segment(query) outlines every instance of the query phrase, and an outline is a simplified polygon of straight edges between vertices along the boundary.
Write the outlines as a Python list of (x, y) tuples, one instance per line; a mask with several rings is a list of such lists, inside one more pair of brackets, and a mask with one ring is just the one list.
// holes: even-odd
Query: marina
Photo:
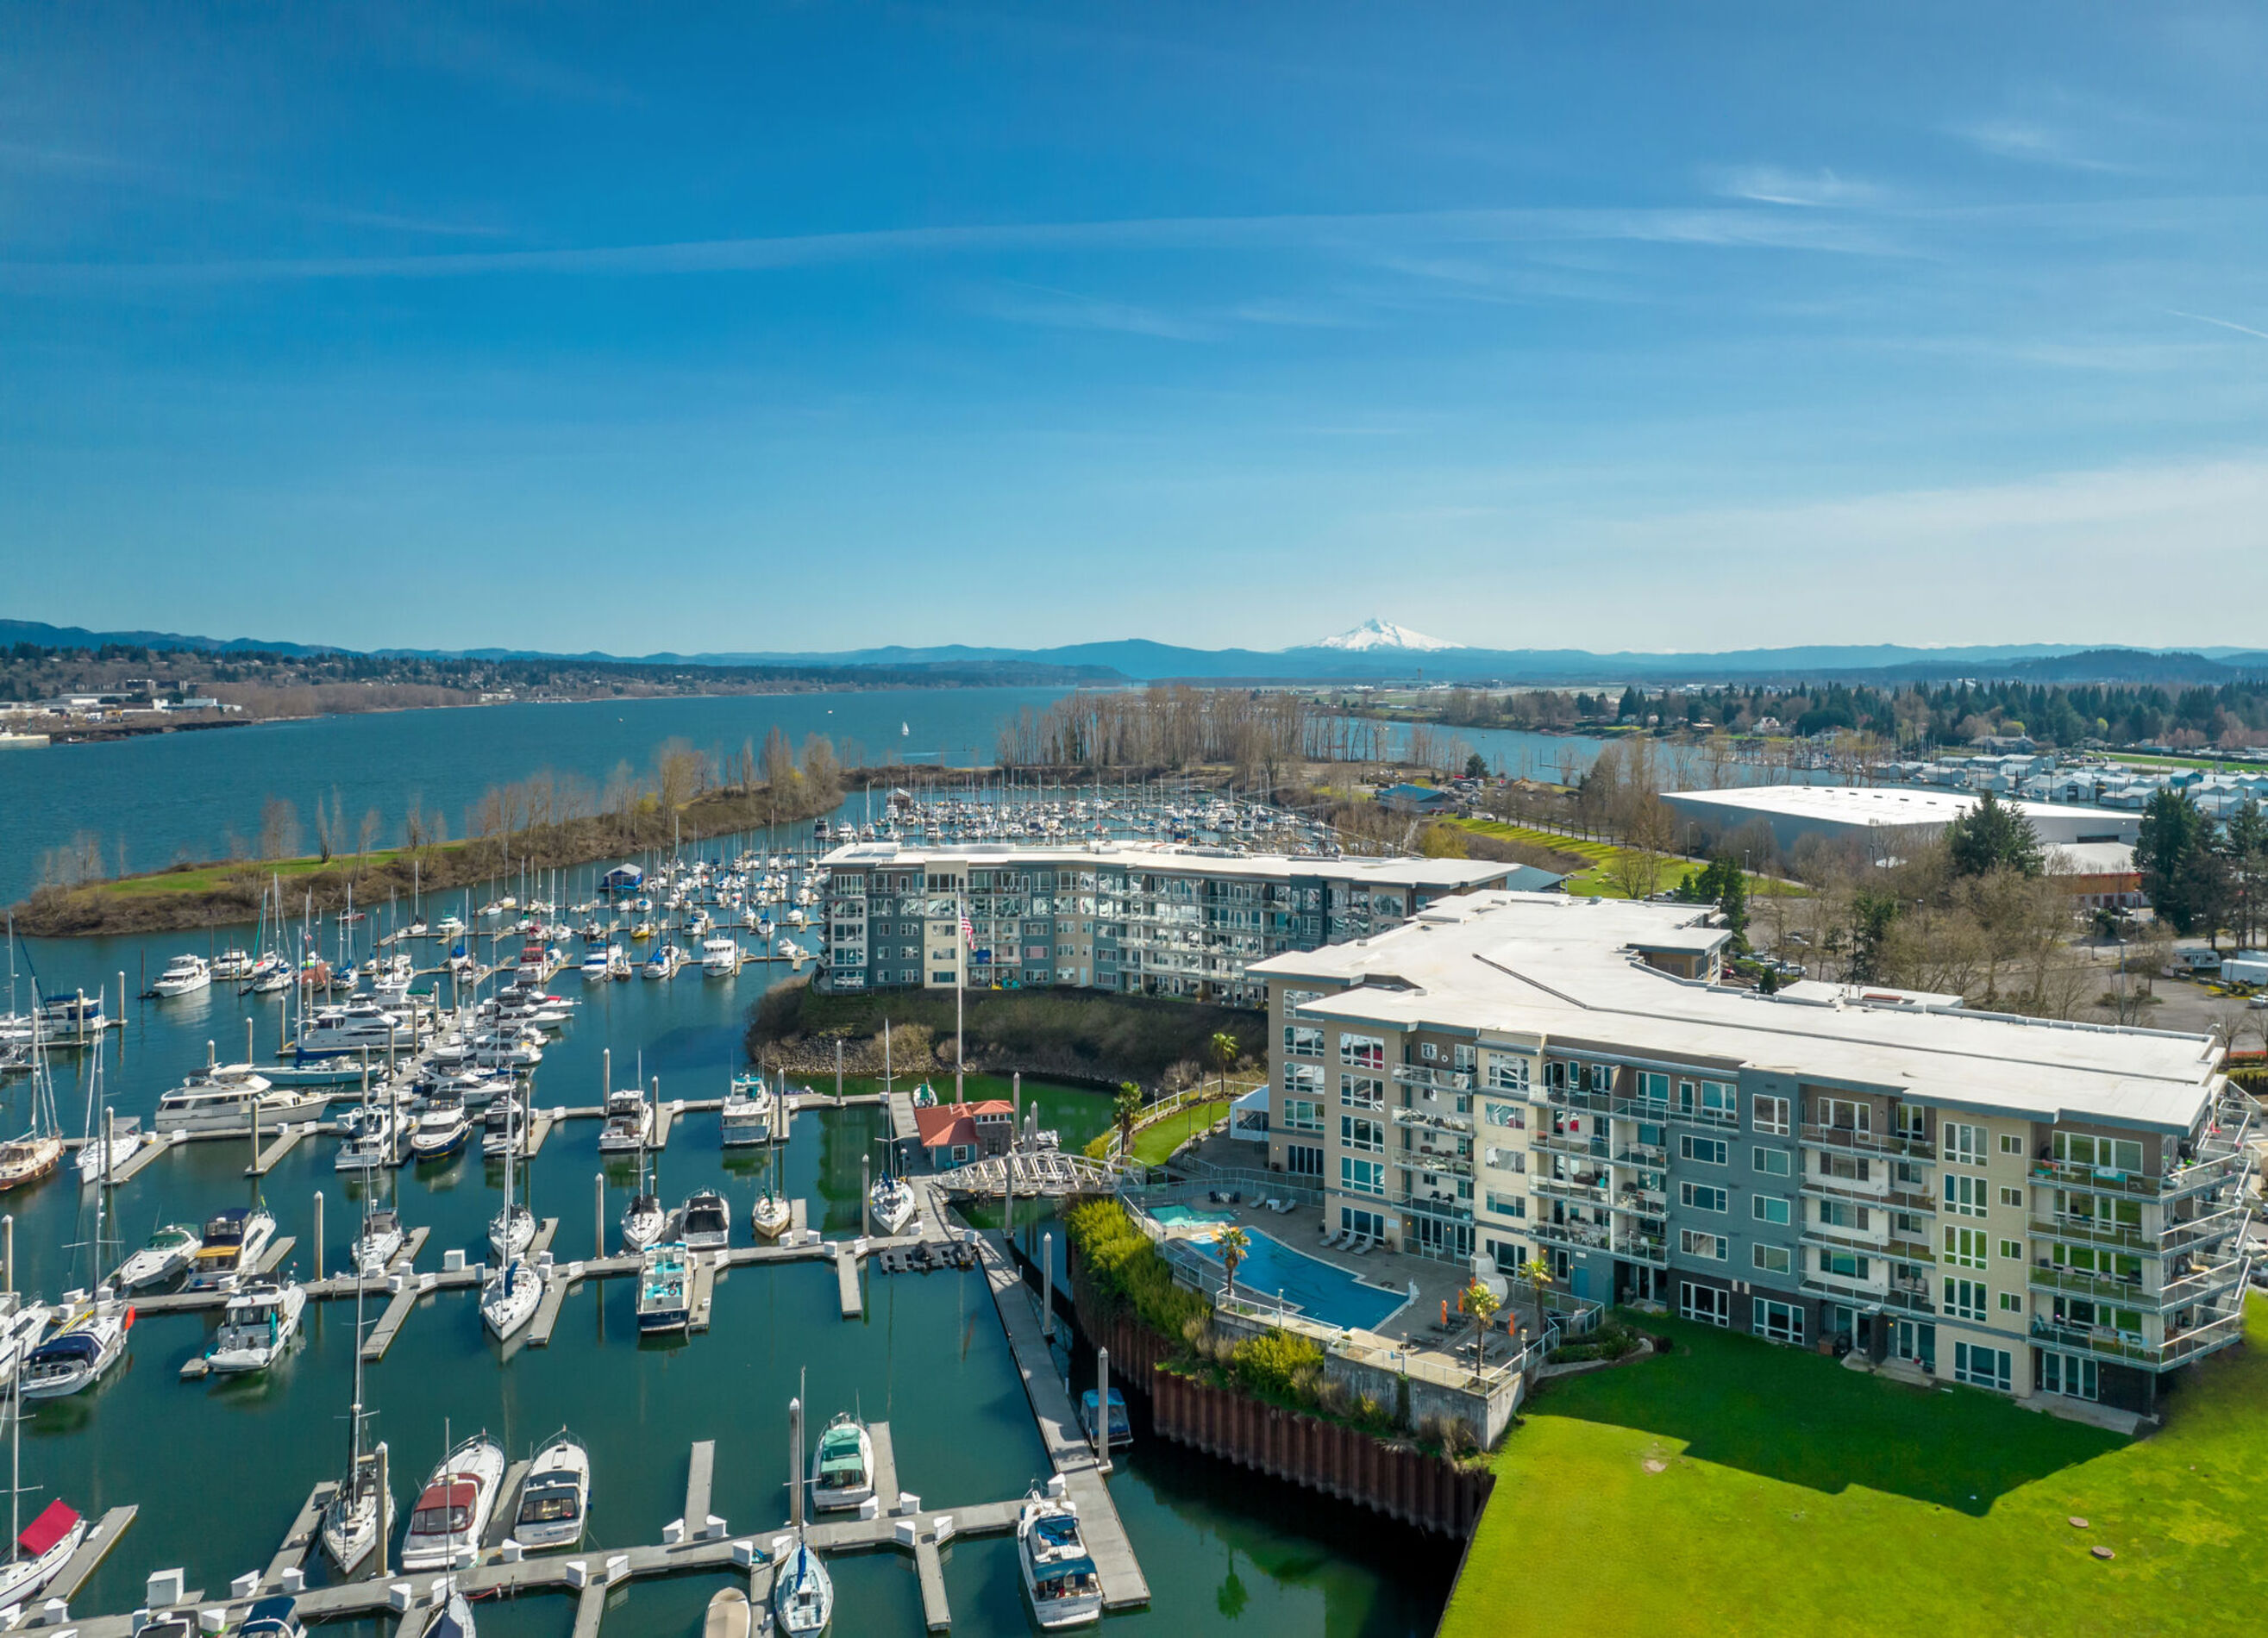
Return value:
[[(478, 1153), (365, 1172), (335, 1171), (336, 1114), (361, 1096), (357, 1071), (322, 1120), (279, 1133), (188, 1135), (134, 1151), (110, 1194), (128, 1249), (167, 1221), (201, 1225), (217, 1204), (256, 1198), (278, 1221), (254, 1271), (298, 1280), (308, 1296), (302, 1333), (285, 1362), (241, 1377), (179, 1382), (180, 1367), (203, 1353), (225, 1294), (153, 1293), (114, 1381), (39, 1409), (26, 1425), (26, 1472), (86, 1511), (138, 1506), (126, 1546), (87, 1564), (69, 1607), (80, 1630), (145, 1603), (149, 1576), (173, 1567), (217, 1605), (249, 1574), (280, 1588), (284, 1552), (298, 1552), (302, 1619), (313, 1620), (333, 1577), (326, 1559), (297, 1545), (309, 1500), (342, 1470), (328, 1458), (348, 1363), (364, 1351), (375, 1432), (393, 1450), (397, 1507), (438, 1450), (445, 1428), (489, 1425), (518, 1465), (562, 1421), (593, 1436), (593, 1524), (585, 1551), (534, 1558), (537, 1567), (470, 1588), (483, 1634), (697, 1630), (707, 1595), (726, 1583), (763, 1594), (763, 1565), (731, 1562), (733, 1539), (765, 1546), (784, 1516), (777, 1429), (804, 1366), (843, 1397), (812, 1410), (858, 1409), (892, 1435), (877, 1477), (923, 1493), (926, 1514), (909, 1545), (852, 1537), (877, 1522), (833, 1518), (813, 1532), (836, 1582), (838, 1630), (1027, 1632), (1012, 1531), (1020, 1499), (1065, 1449), (1033, 1409), (1030, 1363), (982, 1275), (950, 1263), (962, 1217), (917, 1173), (917, 1236), (862, 1238), (869, 1177), (911, 1120), (909, 1097), (858, 1082), (790, 1086), (771, 1144), (725, 1145), (720, 1124), (745, 1009), (772, 975), (753, 963), (734, 981), (588, 985), (570, 971), (549, 988), (580, 1003), (532, 1072), (525, 1176), (544, 1282), (534, 1318), (501, 1346), (483, 1336), (475, 1305), (504, 1168)], [(639, 1338), (618, 1223), (640, 1176), (634, 1157), (600, 1154), (602, 1050), (621, 1076), (661, 1080), (648, 1184), (672, 1207), (704, 1187), (722, 1191), (733, 1221), (729, 1248), (693, 1256), (687, 1329), (668, 1338)], [(276, 1039), (274, 997), (237, 996), (218, 987), (129, 1012), (113, 1039), (105, 1092), (122, 1115), (145, 1113), (215, 1039)], [(1276, 1511), (1219, 1510), (1240, 1482), (1188, 1453), (1157, 1445), (1114, 1454), (1116, 1477), (1077, 1480), (1140, 1500), (1122, 1528), (1138, 1568), (1192, 1528), (1257, 1545), (1280, 1534)], [(315, 1447), (281, 1460), (247, 1520), (214, 1525), (164, 1500), (194, 1481), (158, 1444), (122, 1466), (97, 1453), (160, 1419), (195, 1451), (224, 1449), (254, 1428), (306, 1417)], [(72, 1282), (96, 1193), (56, 1180), (12, 1197), (17, 1288), (54, 1292)], [(1301, 1576), (1274, 1585), (1240, 1554), (1242, 1582), (1273, 1590), (1287, 1634), (1331, 1605), (1385, 1610), (1440, 1592), (1401, 1590), (1388, 1556), (1351, 1529), (1323, 1588)], [(364, 1281), (364, 1335), (355, 1338), (351, 1240), (371, 1203), (400, 1209), (406, 1242), (379, 1276)], [(1027, 1080), (1026, 1103), (1075, 1146), (1108, 1123), (1101, 1094)], [(733, 1538), (681, 1545), (664, 1538), (689, 1512), (688, 1451), (714, 1444), (708, 1510), (731, 1522)], [(362, 1591), (312, 1629), (352, 1632), (418, 1628)], [(1093, 1382), (1060, 1330), (1051, 1355), (1057, 1424), (1079, 1437), (1068, 1382)], [(733, 1389), (731, 1411), (666, 1386), (753, 1369), (760, 1386)], [(37, 948), (42, 974), (77, 958), (117, 970), (120, 940)], [(774, 1245), (749, 1230), (751, 1201), (773, 1189), (788, 1198), (791, 1220)], [(1017, 1176), (1022, 1236), (1034, 1253), (1048, 1206), (1036, 1172)], [(621, 1578), (572, 1586), (558, 1559), (629, 1560)], [(1327, 1536), (1344, 1525), (1306, 1496), (1283, 1499)], [(1156, 1601), (1106, 1618), (1131, 1630), (1160, 1620)], [(1001, 1381), (1023, 1384), (1015, 1419), (994, 1422)], [(68, 1060), (56, 1077), (63, 1108), (85, 1093)], [(1007, 1096), (1005, 1084), (970, 1076), (969, 1097)], [(998, 1201), (971, 1205), (972, 1223), (999, 1222)]]

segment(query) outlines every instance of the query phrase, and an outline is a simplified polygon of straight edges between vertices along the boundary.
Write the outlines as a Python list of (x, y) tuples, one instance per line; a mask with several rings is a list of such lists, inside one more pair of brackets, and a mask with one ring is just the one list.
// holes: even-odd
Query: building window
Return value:
[(1752, 1100), (1752, 1123), (1754, 1130), (1761, 1134), (1785, 1135), (1790, 1131), (1790, 1100), (1783, 1096), (1758, 1095)]
[(1502, 1195), (1491, 1191), (1484, 1194), (1484, 1208), (1489, 1214), (1504, 1218), (1524, 1220), (1527, 1216), (1527, 1201), (1524, 1197), (1516, 1195)]
[(1723, 1236), (1690, 1230), (1681, 1230), (1681, 1250), (1686, 1255), (1719, 1260), (1728, 1260), (1727, 1240)]
[(1682, 1204), (1688, 1208), (1723, 1213), (1728, 1209), (1728, 1192), (1723, 1187), (1685, 1182), (1679, 1185)]
[(1732, 1083), (1705, 1080), (1700, 1084), (1700, 1108), (1703, 1118), (1718, 1124), (1736, 1127), (1738, 1123), (1737, 1103), (1737, 1090)]
[(2024, 1251), (2021, 1242), (2004, 1238), (1999, 1242), (1999, 1254), (2006, 1260), (2020, 1262), (2023, 1260)]
[(1985, 1164), (1985, 1130), (1980, 1126), (1948, 1122), (1942, 1126), (1942, 1156), (1947, 1162), (1981, 1166)]
[(1762, 1147), (1753, 1149), (1753, 1169), (1760, 1174), (1785, 1177), (1792, 1175), (1792, 1157), (1789, 1151)]
[(1752, 1262), (1760, 1272), (1786, 1276), (1793, 1272), (1792, 1252), (1786, 1247), (1758, 1244), (1752, 1247)]
[(1637, 1078), (1640, 1099), (1667, 1107), (1669, 1100), (1670, 1077), (1666, 1074), (1649, 1071), (1638, 1071)]
[(1793, 1202), (1786, 1197), (1760, 1194), (1752, 1198), (1752, 1215), (1760, 1222), (1783, 1226), (1791, 1223)]
[(1998, 1306), (2002, 1312), (2022, 1313), (2024, 1306), (2023, 1296), (2020, 1293), (2002, 1292), (1998, 1295)]
[(2024, 1139), (2018, 1134), (2001, 1134), (1999, 1138), (1999, 1150), (2002, 1155), (2021, 1157), (2024, 1152)]
[(1520, 1150), (1496, 1146), (1488, 1146), (1484, 1149), (1483, 1164), (1490, 1168), (1520, 1173), (1526, 1172), (1526, 1154)]
[(1728, 1162), (1728, 1144), (1725, 1140), (1681, 1134), (1679, 1141), (1681, 1157), (1685, 1160), (1722, 1166)]
[(2042, 1391), (2090, 1400), (2097, 1397), (2099, 1383), (2098, 1362), (2058, 1355), (2051, 1351), (2043, 1351), (2040, 1359), (2039, 1387)]
[(1343, 1156), (1340, 1165), (1340, 1185), (1350, 1191), (1383, 1195), (1386, 1167), (1383, 1162), (1367, 1161)]
[(1804, 1317), (1802, 1309), (1796, 1304), (1760, 1298), (1752, 1301), (1752, 1332), (1770, 1341), (1800, 1345), (1804, 1340)]
[(1525, 1130), (1524, 1110), (1518, 1105), (1492, 1101), (1484, 1100), (1484, 1113), (1486, 1123), (1492, 1126), (1516, 1130)]
[(1953, 1215), (1983, 1217), (1987, 1215), (1989, 1187), (1987, 1179), (1961, 1173), (1947, 1172), (1944, 1179), (1944, 1199), (1946, 1209)]
[(1300, 1099), (1285, 1099), (1284, 1105), (1283, 1124), (1286, 1130), (1320, 1133), (1323, 1130), (1322, 1105), (1317, 1102)]
[(1491, 1259), (1499, 1273), (1511, 1274), (1522, 1267), (1527, 1260), (1524, 1247), (1520, 1243), (1491, 1238), (1484, 1240), (1483, 1248)]
[(2135, 1172), (2142, 1170), (2142, 1144), (2137, 1141), (2057, 1132), (2052, 1140), (2052, 1153), (2057, 1160), (2106, 1170)]
[(2002, 1206), (2021, 1208), (2023, 1204), (2023, 1191), (2019, 1187), (2003, 1186), (1999, 1190), (1999, 1202)]
[(1324, 1150), (1319, 1146), (1289, 1144), (1285, 1150), (1285, 1167), (1288, 1174), (1321, 1178), (1323, 1172)]
[(1340, 1119), (1340, 1135), (1344, 1145), (1364, 1152), (1379, 1153), (1384, 1150), (1384, 1128), (1381, 1122), (1343, 1115)]
[(1955, 1342), (1955, 1375), (1957, 1381), (2003, 1392), (2010, 1391), (2012, 1381), (2012, 1356), (2009, 1351), (1964, 1342)]
[(1382, 1241), (1385, 1232), (1385, 1218), (1383, 1214), (1342, 1206), (1341, 1212), (1342, 1228)]
[(1988, 1253), (1988, 1238), (1986, 1230), (1948, 1226), (1944, 1230), (1944, 1245), (1947, 1262), (1951, 1266), (1980, 1269), (1986, 1267)]
[(1343, 1105), (1354, 1107), (1377, 1109), (1384, 1106), (1384, 1082), (1373, 1078), (1342, 1076), (1340, 1089), (1340, 1100)]
[(1853, 1252), (1826, 1248), (1816, 1248), (1816, 1267), (1820, 1273), (1848, 1280), (1865, 1281), (1870, 1278), (1871, 1259)]
[(1948, 1278), (1943, 1281), (1946, 1311), (1951, 1317), (1982, 1321), (1986, 1318), (1987, 1288), (1981, 1282), (1963, 1279)]
[(1343, 1034), (1339, 1038), (1339, 1061), (1344, 1065), (1381, 1070), (1385, 1064), (1383, 1038)]
[(1284, 1029), (1284, 1051), (1287, 1055), (1320, 1058), (1323, 1052), (1323, 1032), (1320, 1028), (1286, 1025)]
[(1864, 1134), (1871, 1133), (1872, 1105), (1865, 1102), (1823, 1097), (1815, 1100), (1814, 1109), (1817, 1125), (1830, 1129)]
[(1491, 1053), (1488, 1061), (1488, 1085), (1495, 1090), (1525, 1094), (1529, 1089), (1531, 1070), (1528, 1059)]
[(1691, 1282), (1680, 1282), (1679, 1310), (1681, 1317), (1690, 1320), (1730, 1328), (1730, 1291)]

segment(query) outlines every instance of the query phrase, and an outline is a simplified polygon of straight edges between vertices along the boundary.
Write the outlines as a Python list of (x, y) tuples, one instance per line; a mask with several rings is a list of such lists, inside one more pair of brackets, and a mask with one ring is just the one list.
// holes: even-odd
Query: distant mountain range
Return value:
[[(372, 650), (376, 657), (554, 660), (672, 665), (920, 666), (1001, 663), (1081, 668), (1137, 681), (1167, 680), (1381, 683), (1425, 681), (1531, 683), (1572, 687), (1677, 683), (1949, 680), (1965, 677), (2014, 678), (2040, 683), (2150, 682), (2166, 686), (2210, 685), (2268, 674), (2268, 650), (2225, 648), (2174, 651), (2037, 643), (1934, 648), (1895, 645), (1815, 645), (1689, 653), (1487, 649), (1447, 643), (1379, 619), (1337, 635), (1281, 650), (1202, 650), (1139, 639), (1086, 643), (1037, 650), (954, 644), (930, 647), (888, 646), (830, 653), (759, 651), (623, 656), (510, 649)], [(244, 638), (222, 639), (150, 631), (107, 631), (0, 619), (0, 645), (25, 643), (39, 648), (95, 648), (109, 644), (210, 653), (260, 651), (291, 656), (349, 652), (336, 646)]]

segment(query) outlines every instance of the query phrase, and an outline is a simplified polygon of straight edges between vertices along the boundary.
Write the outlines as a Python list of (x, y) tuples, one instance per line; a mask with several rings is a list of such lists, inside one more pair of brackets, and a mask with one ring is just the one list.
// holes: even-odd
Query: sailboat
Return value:
[(365, 1452), (362, 1445), (364, 1410), (363, 1333), (364, 1279), (358, 1267), (356, 1282), (357, 1302), (355, 1363), (350, 1414), (350, 1462), (347, 1475), (325, 1508), (320, 1534), (324, 1551), (342, 1574), (350, 1574), (372, 1552), (382, 1534), (391, 1534), (394, 1511), (390, 1488), (384, 1484), (385, 1449), (382, 1444)]
[(21, 1522), (20, 1443), (22, 1415), (21, 1384), (11, 1399), (11, 1556), (0, 1568), (0, 1608), (27, 1605), (57, 1574), (82, 1544), (87, 1531), (86, 1521), (61, 1499), (50, 1502), (26, 1529)]
[[(61, 1164), (65, 1149), (58, 1132), (49, 1056), (41, 1051), (45, 1034), (41, 1015), (34, 1012), (31, 1036), (32, 1124), (22, 1137), (0, 1143), (0, 1192), (27, 1186), (53, 1173)], [(102, 1036), (96, 1036), (97, 1061), (99, 1066)]]
[(790, 1483), (794, 1546), (776, 1565), (773, 1589), (774, 1609), (779, 1629), (788, 1634), (808, 1635), (824, 1633), (831, 1620), (834, 1594), (831, 1578), (820, 1557), (809, 1546), (805, 1536), (802, 1467), (802, 1400), (799, 1395), (790, 1406), (791, 1441)]
[(489, 1241), (499, 1264), (512, 1264), (526, 1253), (533, 1241), (536, 1226), (531, 1208), (518, 1200), (518, 1157), (526, 1129), (525, 1119), (514, 1123), (507, 1113), (505, 1130), (508, 1135), (504, 1147), (504, 1204), (490, 1222)]

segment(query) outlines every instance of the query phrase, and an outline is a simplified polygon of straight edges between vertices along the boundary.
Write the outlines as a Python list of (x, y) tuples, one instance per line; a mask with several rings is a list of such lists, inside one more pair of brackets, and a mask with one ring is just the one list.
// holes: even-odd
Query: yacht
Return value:
[(689, 1322), (691, 1273), (686, 1247), (681, 1243), (672, 1242), (650, 1246), (643, 1251), (637, 1301), (637, 1324), (642, 1333), (686, 1330)]
[(192, 1290), (233, 1290), (244, 1277), (254, 1272), (276, 1232), (275, 1218), (265, 1208), (226, 1208), (208, 1221), (203, 1229), (201, 1245), (192, 1262), (187, 1288)]
[(1038, 1625), (1045, 1631), (1098, 1622), (1102, 1604), (1099, 1574), (1084, 1541), (1074, 1504), (1068, 1500), (1035, 1493), (1027, 1496), (1020, 1509), (1016, 1529), (1019, 1559), (1024, 1585)]
[(159, 1228), (144, 1246), (128, 1257), (114, 1278), (117, 1287), (129, 1293), (163, 1286), (178, 1277), (191, 1266), (202, 1244), (198, 1233), (184, 1225), (171, 1224)]
[(409, 1019), (369, 1001), (321, 1009), (302, 1029), (295, 1043), (295, 1056), (301, 1061), (369, 1050), (375, 1054), (410, 1039)]
[(335, 1160), (335, 1169), (340, 1172), (367, 1172), (399, 1164), (408, 1144), (409, 1121), (393, 1108), (384, 1105), (367, 1105), (349, 1112), (341, 1123), (344, 1137)]
[(61, 1138), (34, 1131), (0, 1144), (0, 1193), (37, 1182), (55, 1172), (61, 1164), (64, 1150)]
[(295, 1282), (264, 1281), (241, 1287), (228, 1301), (220, 1328), (204, 1356), (209, 1370), (218, 1375), (264, 1370), (280, 1358), (298, 1333), (306, 1301), (306, 1289)]
[(666, 1223), (666, 1216), (656, 1195), (640, 1192), (633, 1196), (622, 1219), (622, 1238), (625, 1251), (643, 1252), (659, 1238)]
[(151, 985), (152, 992), (160, 998), (176, 997), (209, 989), (213, 974), (212, 968), (206, 959), (194, 955), (180, 955), (173, 959)]
[(583, 1443), (563, 1429), (534, 1457), (521, 1487), (519, 1510), (512, 1535), (525, 1552), (579, 1546), (586, 1531), (592, 1465)]
[(214, 1065), (161, 1096), (152, 1125), (158, 1134), (247, 1131), (256, 1110), (261, 1128), (273, 1132), (288, 1123), (320, 1119), (330, 1100), (329, 1093), (319, 1089), (296, 1091), (276, 1087), (247, 1064)]
[(752, 1225), (756, 1234), (764, 1240), (777, 1240), (792, 1224), (792, 1209), (787, 1199), (767, 1192), (757, 1199), (752, 1208)]
[(870, 1191), (870, 1209), (875, 1225), (883, 1235), (894, 1238), (907, 1232), (917, 1215), (917, 1201), (913, 1191), (902, 1179), (886, 1176), (874, 1180)]
[(81, 1145), (74, 1159), (82, 1184), (92, 1186), (120, 1169), (149, 1142), (158, 1141), (151, 1135), (142, 1132), (138, 1117), (114, 1117), (108, 1135), (99, 1134)]
[(497, 1496), (505, 1466), (504, 1452), (483, 1433), (462, 1441), (443, 1458), (426, 1481), (403, 1539), (397, 1568), (408, 1574), (450, 1568), (475, 1557)]
[(467, 932), (467, 924), (457, 916), (452, 914), (444, 917), (434, 928), (434, 936), (443, 940), (453, 940), (462, 937)]
[(48, 995), (41, 1000), (36, 1016), (41, 1034), (47, 1040), (53, 1041), (95, 1033), (108, 1026), (102, 995), (99, 993), (91, 998), (81, 994)]
[(612, 1091), (608, 1096), (605, 1122), (597, 1142), (600, 1153), (643, 1151), (651, 1142), (654, 1123), (654, 1108), (641, 1091), (636, 1088)]
[(460, 1096), (436, 1091), (418, 1117), (409, 1140), (412, 1154), (419, 1162), (435, 1160), (460, 1153), (466, 1144), (470, 1124)]
[(541, 1300), (545, 1285), (534, 1268), (514, 1256), (485, 1281), (480, 1304), (483, 1325), (501, 1341), (508, 1339), (530, 1321)]
[(256, 964), (253, 955), (239, 947), (232, 947), (212, 959), (209, 965), (209, 975), (212, 980), (239, 981), (253, 976)]
[(683, 964), (683, 953), (675, 944), (666, 942), (656, 947), (644, 965), (643, 976), (649, 980), (666, 980), (674, 977)]
[(720, 1116), (720, 1140), (725, 1147), (763, 1144), (771, 1142), (774, 1103), (773, 1094), (762, 1076), (737, 1076), (733, 1078)]
[(236, 1629), (237, 1638), (306, 1638), (306, 1628), (297, 1614), (297, 1599), (288, 1595), (274, 1595), (255, 1600), (247, 1610), (243, 1624)]
[(99, 1381), (123, 1356), (134, 1316), (133, 1309), (106, 1298), (83, 1306), (56, 1333), (32, 1350), (18, 1376), (19, 1393), (26, 1398), (50, 1398), (77, 1394)]
[(578, 966), (580, 975), (586, 981), (603, 981), (608, 977), (609, 952), (608, 947), (594, 944), (586, 950)]
[(703, 1620), (703, 1638), (748, 1638), (753, 1630), (754, 1610), (747, 1593), (737, 1586), (727, 1586), (714, 1593), (707, 1606)]
[(740, 948), (736, 941), (729, 937), (719, 935), (705, 938), (701, 944), (701, 963), (704, 973), (710, 976), (733, 976), (739, 969), (741, 959)]
[[(0, 1564), (0, 1607), (18, 1608), (27, 1606), (76, 1554), (87, 1535), (87, 1522), (68, 1504), (58, 1499), (50, 1502), (15, 1539), (13, 1553), (4, 1564)], [(19, 1442), (21, 1414), (19, 1406), (11, 1419)]]
[(874, 1495), (873, 1443), (867, 1430), (849, 1413), (838, 1413), (823, 1431), (813, 1457), (811, 1480), (814, 1509), (824, 1510), (858, 1508)]
[(834, 1594), (831, 1579), (819, 1556), (799, 1534), (794, 1546), (776, 1567), (773, 1590), (774, 1607), (779, 1630), (793, 1638), (805, 1638), (825, 1632), (831, 1620)]
[(625, 981), (634, 976), (635, 967), (628, 952), (620, 944), (609, 944), (608, 950), (607, 977), (615, 981)]
[(680, 1222), (681, 1241), (690, 1251), (713, 1250), (729, 1247), (731, 1232), (729, 1208), (722, 1195), (711, 1190), (703, 1190), (689, 1197), (681, 1211)]
[(364, 1279), (378, 1279), (387, 1273), (406, 1243), (397, 1210), (392, 1208), (374, 1208), (364, 1217), (363, 1228), (351, 1247), (356, 1266)]

